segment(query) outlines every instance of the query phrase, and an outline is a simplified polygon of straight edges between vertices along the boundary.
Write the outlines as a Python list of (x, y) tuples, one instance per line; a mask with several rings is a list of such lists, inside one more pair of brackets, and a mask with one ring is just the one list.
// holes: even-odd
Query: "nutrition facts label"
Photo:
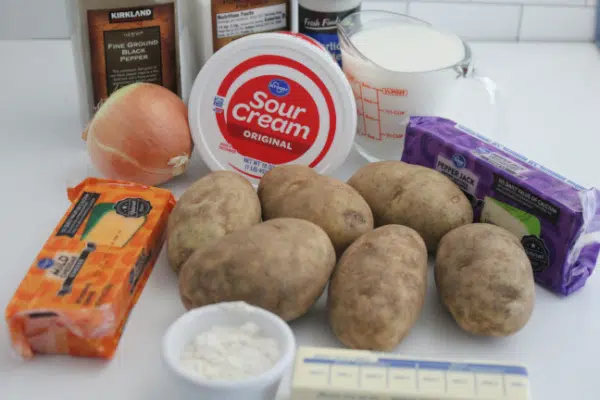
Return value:
[[(376, 400), (394, 398), (427, 399), (451, 399), (474, 400), (478, 399), (499, 400), (529, 400), (528, 374), (524, 367), (516, 366), (450, 362), (378, 357), (373, 359), (357, 356), (353, 358), (336, 354), (330, 356), (322, 353), (307, 353), (297, 361), (294, 379), (294, 390), (306, 392), (312, 390), (324, 399), (334, 398), (345, 399), (363, 398)], [(337, 393), (337, 397), (328, 397), (327, 393), (333, 394)]]
[(528, 171), (528, 169), (497, 153), (495, 153), (484, 148), (474, 151), (475, 155), (485, 160), (496, 167), (509, 173), (514, 176), (518, 176), (522, 173)]
[(284, 29), (287, 25), (286, 3), (247, 10), (216, 14), (216, 35), (218, 39), (244, 36), (256, 33)]

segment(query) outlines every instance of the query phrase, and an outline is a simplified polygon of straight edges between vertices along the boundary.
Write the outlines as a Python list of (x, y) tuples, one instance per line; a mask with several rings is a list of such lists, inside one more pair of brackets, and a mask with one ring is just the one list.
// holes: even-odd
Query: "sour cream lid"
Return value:
[(195, 80), (189, 102), (190, 125), (196, 149), (211, 170), (229, 170), (239, 172), (256, 185), (264, 174), (277, 165), (298, 164), (309, 166), (319, 173), (326, 174), (341, 166), (352, 149), (357, 126), (357, 113), (355, 100), (351, 86), (340, 67), (322, 45), (307, 36), (290, 33), (265, 33), (251, 35), (237, 40), (222, 48), (209, 59)]

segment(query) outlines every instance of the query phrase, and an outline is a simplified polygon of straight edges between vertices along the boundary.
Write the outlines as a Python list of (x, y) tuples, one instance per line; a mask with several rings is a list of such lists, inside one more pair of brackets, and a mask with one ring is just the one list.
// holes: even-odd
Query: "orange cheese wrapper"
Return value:
[(127, 319), (143, 289), (164, 243), (167, 221), (175, 203), (173, 195), (167, 190), (119, 181), (90, 178), (67, 191), (72, 204), (32, 264), (9, 304), (5, 314), (14, 348), (23, 358), (31, 358), (35, 354), (65, 354), (84, 357), (112, 358), (115, 352)]

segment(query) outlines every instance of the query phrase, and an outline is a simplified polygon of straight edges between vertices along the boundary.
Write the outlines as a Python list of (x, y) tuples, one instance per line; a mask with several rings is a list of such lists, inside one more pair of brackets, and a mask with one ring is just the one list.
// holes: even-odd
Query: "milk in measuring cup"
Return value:
[[(404, 146), (405, 130), (411, 115), (430, 116), (446, 116), (445, 112), (454, 99), (459, 73), (453, 68), (467, 57), (467, 50), (461, 39), (454, 35), (438, 31), (425, 23), (398, 22), (379, 26), (370, 26), (349, 35), (353, 47), (342, 43), (343, 62), (344, 70), (351, 83), (357, 101), (358, 125), (356, 144), (360, 153), (370, 161), (389, 160), (400, 160)], [(364, 57), (360, 56), (355, 50), (359, 51)]]

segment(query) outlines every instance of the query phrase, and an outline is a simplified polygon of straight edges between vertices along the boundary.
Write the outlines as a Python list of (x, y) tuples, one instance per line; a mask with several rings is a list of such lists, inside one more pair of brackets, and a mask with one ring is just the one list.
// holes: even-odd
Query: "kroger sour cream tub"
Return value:
[(222, 48), (210, 58), (197, 77), (190, 96), (189, 117), (195, 147), (211, 170), (232, 170), (244, 175), (256, 186), (263, 175), (276, 166), (286, 164), (297, 164), (309, 166), (319, 173), (326, 174), (336, 169), (344, 162), (352, 148), (357, 126), (356, 104), (352, 89), (347, 79), (329, 52), (315, 40), (304, 35), (289, 33), (265, 33), (243, 37)]

